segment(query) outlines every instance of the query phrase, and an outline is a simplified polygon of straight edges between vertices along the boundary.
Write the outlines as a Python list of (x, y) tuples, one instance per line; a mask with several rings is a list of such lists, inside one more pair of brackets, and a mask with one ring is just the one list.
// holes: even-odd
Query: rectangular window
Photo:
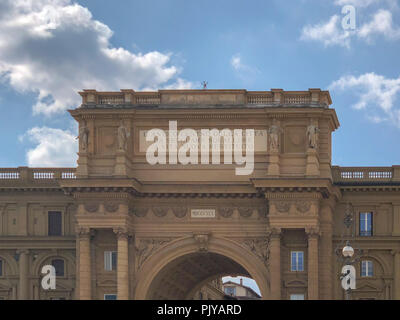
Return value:
[(360, 236), (372, 236), (372, 225), (373, 227), (372, 220), (372, 212), (367, 212), (363, 213), (360, 213)]
[(64, 275), (64, 260), (60, 259), (56, 259), (52, 260), (52, 266), (55, 268), (56, 276), (61, 277), (65, 276)]
[(48, 214), (48, 235), (51, 236), (61, 236), (62, 234), (62, 213), (58, 211), (49, 211)]
[(0, 260), (0, 277), (3, 276), (3, 262), (4, 261)]
[(291, 254), (291, 271), (304, 271), (304, 253), (301, 251), (292, 251)]
[(304, 300), (305, 298), (304, 299), (304, 294), (291, 294), (290, 296), (290, 300)]
[(373, 276), (373, 262), (371, 261), (365, 260), (361, 262), (361, 276), (364, 277), (369, 277)]
[(230, 296), (235, 296), (236, 294), (236, 288), (234, 287), (225, 287), (225, 294), (229, 295)]
[(106, 271), (115, 271), (117, 268), (117, 252), (115, 251), (105, 251), (104, 254), (104, 267)]
[(117, 300), (117, 295), (115, 294), (104, 294), (104, 300)]

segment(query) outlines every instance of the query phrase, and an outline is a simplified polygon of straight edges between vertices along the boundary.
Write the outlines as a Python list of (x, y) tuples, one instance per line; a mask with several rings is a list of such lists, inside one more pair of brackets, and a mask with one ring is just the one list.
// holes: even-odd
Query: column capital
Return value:
[(305, 228), (305, 231), (309, 239), (316, 239), (320, 237), (321, 236), (321, 232), (319, 227), (308, 227), (310, 228)]
[(113, 228), (113, 232), (115, 233), (118, 240), (127, 239), (130, 235), (127, 229), (128, 228), (122, 227), (116, 227), (118, 228)]
[(75, 229), (75, 230), (77, 237), (82, 238), (90, 238), (91, 234), (92, 236), (92, 232), (91, 228), (87, 227), (77, 226)]
[(30, 252), (29, 249), (20, 249), (16, 250), (16, 253), (19, 255), (26, 254), (27, 256)]
[(281, 238), (282, 234), (282, 230), (283, 229), (279, 228), (273, 227), (275, 228), (269, 228), (271, 229), (267, 230), (267, 234), (270, 238), (279, 239)]

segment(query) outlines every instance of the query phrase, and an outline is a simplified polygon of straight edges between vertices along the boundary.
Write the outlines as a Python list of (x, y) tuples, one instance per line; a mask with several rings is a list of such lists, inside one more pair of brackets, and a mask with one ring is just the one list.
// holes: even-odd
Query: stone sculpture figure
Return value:
[(89, 130), (86, 125), (86, 122), (83, 122), (83, 123), (79, 130), (79, 133), (78, 137), (75, 138), (80, 140), (81, 146), (82, 151), (86, 151), (88, 147), (89, 131)]
[(124, 125), (122, 121), (121, 121), (120, 125), (118, 128), (118, 142), (119, 150), (127, 151), (127, 146), (128, 138), (130, 135), (130, 133)]
[(276, 124), (275, 119), (273, 123), (269, 128), (268, 130), (269, 136), (269, 144), (270, 150), (268, 151), (274, 152), (278, 152), (279, 150), (279, 135), (282, 131), (282, 129)]
[(319, 128), (312, 124), (307, 127), (306, 135), (307, 133), (308, 147), (314, 149), (318, 148), (317, 147), (318, 141), (318, 132), (320, 131)]

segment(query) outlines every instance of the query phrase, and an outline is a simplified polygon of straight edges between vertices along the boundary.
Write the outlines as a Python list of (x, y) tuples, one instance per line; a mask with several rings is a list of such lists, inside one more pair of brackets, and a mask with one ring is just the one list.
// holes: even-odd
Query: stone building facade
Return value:
[[(80, 91), (83, 105), (69, 112), (79, 124), (79, 156), (76, 168), (0, 168), (0, 299), (192, 299), (198, 297), (199, 290), (214, 280), (226, 275), (251, 277), (257, 282), (263, 299), (287, 299), (302, 297), (306, 299), (344, 299), (339, 279), (342, 265), (337, 253), (348, 236), (355, 248), (364, 250), (355, 265), (357, 272), (357, 288), (352, 295), (352, 299), (400, 299), (400, 166), (384, 167), (339, 167), (331, 165), (332, 133), (340, 126), (328, 92), (315, 89), (304, 91), (273, 90), (252, 92), (244, 90), (180, 90), (100, 92), (89, 90)], [(238, 175), (235, 170), (240, 162), (219, 163), (202, 164), (174, 162), (174, 155), (168, 155), (166, 164), (150, 164), (146, 156), (149, 144), (146, 138), (149, 130), (156, 128), (168, 130), (170, 121), (176, 121), (178, 129), (191, 128), (196, 132), (206, 129), (254, 129), (254, 170), (248, 175)], [(56, 290), (45, 290), (42, 286), (42, 267), (51, 264), (57, 269)], [(344, 216), (351, 212), (354, 232), (345, 235)], [(349, 137), (349, 141), (356, 143), (356, 137)], [(246, 151), (248, 140), (242, 146)]]

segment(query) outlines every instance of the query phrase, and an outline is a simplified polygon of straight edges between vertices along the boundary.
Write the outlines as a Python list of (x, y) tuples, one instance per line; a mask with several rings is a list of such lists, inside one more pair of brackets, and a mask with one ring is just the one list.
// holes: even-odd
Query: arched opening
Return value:
[[(182, 256), (167, 264), (157, 275), (152, 282), (149, 289), (148, 296), (151, 299), (172, 299), (177, 300), (194, 298), (195, 293), (213, 280), (222, 278), (223, 276), (234, 275), (238, 275), (250, 277), (249, 272), (239, 264), (231, 259), (216, 253), (208, 252), (206, 253), (193, 253)], [(202, 293), (203, 299), (207, 299), (207, 293)]]
[[(161, 248), (144, 263), (137, 277), (138, 281), (135, 290), (134, 299), (162, 299), (171, 300), (196, 299), (195, 294), (205, 286), (218, 280), (222, 283), (221, 278), (227, 276), (240, 276), (255, 279), (263, 299), (269, 299), (269, 274), (265, 265), (257, 256), (234, 241), (218, 238), (210, 238), (207, 250), (200, 250), (193, 238), (187, 238), (175, 241)], [(203, 299), (210, 298), (203, 295)]]

